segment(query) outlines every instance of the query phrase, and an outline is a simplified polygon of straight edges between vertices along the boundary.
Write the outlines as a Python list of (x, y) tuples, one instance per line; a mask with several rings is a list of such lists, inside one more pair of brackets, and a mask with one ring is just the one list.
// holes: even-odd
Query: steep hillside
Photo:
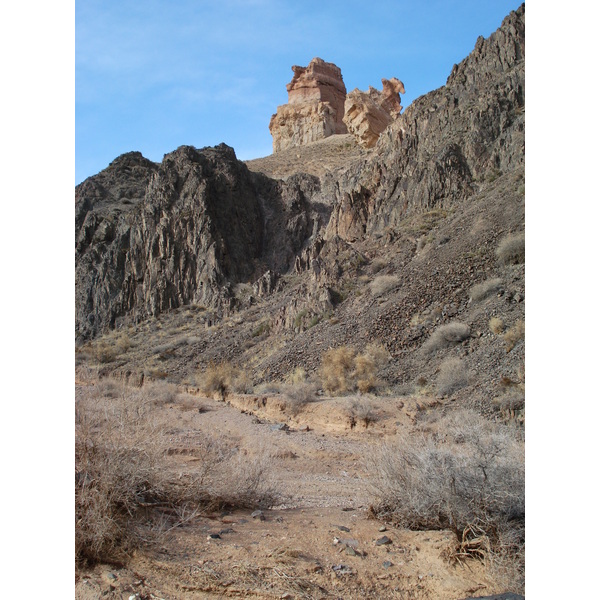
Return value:
[[(486, 40), (479, 38), (471, 55), (454, 67), (446, 85), (416, 100), (382, 135), (374, 151), (361, 151), (344, 136), (344, 144), (334, 144), (336, 136), (297, 150), (297, 165), (284, 153), (249, 163), (253, 168), (287, 175), (282, 181), (248, 170), (227, 146), (199, 150), (182, 146), (156, 166), (137, 154), (126, 155), (77, 188), (77, 332), (81, 340), (115, 327), (130, 336), (133, 346), (104, 365), (104, 369), (193, 383), (196, 369), (212, 361), (231, 360), (248, 370), (254, 383), (281, 378), (298, 366), (315, 373), (325, 348), (348, 344), (362, 347), (374, 339), (384, 344), (393, 357), (385, 375), (391, 386), (431, 380), (448, 354), (467, 354), (474, 388), (498, 393), (498, 381), (518, 380), (524, 353), (521, 342), (508, 354), (501, 335), (491, 333), (487, 324), (492, 317), (502, 319), (506, 330), (520, 321), (524, 313), (524, 266), (505, 264), (494, 254), (504, 236), (524, 232), (524, 10), (523, 6), (504, 20), (501, 28)], [(438, 358), (416, 352), (439, 326), (458, 320), (467, 324), (470, 334), (458, 347), (445, 347)], [(320, 170), (304, 175), (302, 158), (318, 154), (320, 147), (338, 150), (323, 153)], [(491, 293), (481, 300), (471, 300), (471, 287), (491, 280)]]

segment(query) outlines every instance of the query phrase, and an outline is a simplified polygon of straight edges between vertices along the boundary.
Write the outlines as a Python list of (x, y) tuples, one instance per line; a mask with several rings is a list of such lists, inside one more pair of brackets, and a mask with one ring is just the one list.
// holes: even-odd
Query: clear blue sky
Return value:
[(522, 3), (516, 0), (382, 0), (362, 1), (292, 0), (76, 0), (76, 106), (76, 184), (103, 169), (118, 155), (135, 149), (154, 162), (181, 145), (211, 146), (224, 142), (233, 147), (241, 160), (271, 155), (273, 145), (267, 124), (278, 106), (287, 102), (286, 84), (292, 79), (291, 65), (306, 65), (315, 55), (340, 66), (347, 89), (375, 87), (381, 90), (381, 78), (397, 77), (405, 83), (404, 108), (415, 98), (444, 84), (454, 64), (468, 55), (479, 35), (488, 36), (499, 27), (503, 18)]

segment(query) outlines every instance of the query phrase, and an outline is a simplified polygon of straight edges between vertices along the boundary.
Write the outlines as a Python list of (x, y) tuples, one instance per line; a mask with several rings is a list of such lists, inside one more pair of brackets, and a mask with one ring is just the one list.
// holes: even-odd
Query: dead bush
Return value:
[(283, 386), (282, 390), (285, 397), (286, 411), (293, 417), (297, 416), (305, 407), (308, 404), (315, 401), (317, 397), (318, 386), (315, 382), (305, 381), (300, 381), (302, 382), (287, 384)]
[(480, 301), (497, 292), (501, 288), (502, 284), (502, 280), (499, 278), (492, 278), (478, 284), (472, 287), (470, 291), (470, 296), (471, 300), (475, 302)]
[(426, 355), (432, 354), (438, 350), (444, 348), (457, 344), (470, 337), (470, 329), (468, 325), (458, 322), (452, 322), (437, 328), (426, 342), (422, 345), (422, 352)]
[(352, 389), (354, 382), (352, 376), (354, 368), (354, 361), (356, 354), (355, 349), (347, 346), (343, 346), (338, 348), (331, 348), (324, 353), (320, 372), (323, 386), (326, 391), (331, 394), (338, 393), (344, 393)]
[(499, 335), (504, 329), (504, 323), (501, 318), (496, 317), (492, 317), (489, 321), (488, 325), (493, 334)]
[(437, 378), (437, 390), (440, 395), (451, 395), (458, 390), (464, 387), (468, 384), (468, 371), (464, 362), (458, 358), (454, 357), (450, 357), (445, 360), (441, 364)]
[(383, 345), (376, 343), (370, 343), (359, 355), (353, 347), (345, 346), (326, 351), (323, 356), (320, 374), (323, 387), (330, 394), (342, 394), (357, 390), (364, 394), (375, 389), (381, 384), (379, 374), (382, 368), (389, 362), (390, 354)]
[(251, 379), (247, 372), (234, 366), (229, 362), (223, 362), (219, 363), (211, 363), (198, 375), (199, 385), (202, 392), (210, 396), (217, 395), (223, 400), (232, 392), (241, 393), (251, 393), (253, 387)]
[(163, 381), (150, 381), (143, 384), (143, 391), (149, 401), (156, 405), (172, 404), (177, 400), (178, 394), (178, 389), (176, 384)]
[(366, 430), (369, 426), (369, 425), (377, 420), (377, 415), (370, 401), (362, 398), (352, 398), (348, 408), (348, 416), (351, 429), (354, 428), (357, 422), (362, 422)]
[(195, 441), (195, 452), (199, 459), (183, 474), (169, 451), (173, 432), (167, 421), (161, 420), (155, 403), (145, 395), (144, 389), (125, 387), (117, 397), (99, 397), (96, 389), (79, 387), (76, 393), (75, 480), (76, 556), (79, 563), (103, 561), (125, 560), (133, 549), (159, 540), (161, 535), (203, 511), (226, 507), (249, 507), (270, 505), (276, 500), (273, 489), (265, 476), (268, 465), (259, 457), (252, 458), (241, 456), (237, 449), (227, 447), (220, 441), (205, 434)]
[(381, 275), (375, 277), (369, 285), (373, 296), (376, 297), (380, 296), (396, 287), (399, 283), (399, 277), (392, 275)]
[(503, 337), (506, 345), (506, 351), (510, 352), (520, 340), (524, 339), (525, 333), (525, 325), (523, 320), (519, 320), (508, 330), (504, 333)]
[(465, 411), (440, 421), (434, 433), (416, 435), (400, 434), (394, 443), (385, 443), (368, 457), (368, 469), (373, 475), (374, 502), (373, 511), (381, 517), (413, 530), (450, 529), (457, 535), (453, 558), (462, 559), (470, 557), (503, 559), (512, 562), (515, 572), (523, 573), (522, 554), (524, 543), (524, 447), (522, 439), (513, 428), (489, 422), (476, 414)]
[(496, 255), (500, 263), (504, 265), (511, 264), (519, 264), (525, 262), (525, 233), (518, 233), (516, 234), (510, 234), (501, 240), (496, 251)]

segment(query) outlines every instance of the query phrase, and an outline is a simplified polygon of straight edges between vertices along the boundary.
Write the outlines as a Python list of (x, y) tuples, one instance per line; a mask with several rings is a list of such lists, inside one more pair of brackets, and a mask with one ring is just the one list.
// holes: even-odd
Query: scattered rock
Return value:
[(383, 525), (381, 526), (380, 526), (378, 530), (379, 532), (383, 532), (387, 531), (387, 527)]
[(265, 517), (263, 511), (259, 510), (257, 510), (251, 513), (251, 517), (254, 519), (259, 519), (260, 521), (264, 521), (265, 519)]
[(384, 561), (382, 564), (383, 567), (387, 569), (394, 565), (393, 564), (391, 561)]
[(376, 546), (380, 546), (390, 544), (392, 543), (392, 540), (387, 536), (382, 536), (382, 537), (376, 540), (375, 543)]
[(212, 533), (207, 536), (207, 540), (212, 540), (221, 539), (221, 537), (219, 534), (215, 533)]
[(336, 525), (335, 527), (341, 531), (346, 532), (350, 532), (350, 529), (348, 527), (341, 525)]

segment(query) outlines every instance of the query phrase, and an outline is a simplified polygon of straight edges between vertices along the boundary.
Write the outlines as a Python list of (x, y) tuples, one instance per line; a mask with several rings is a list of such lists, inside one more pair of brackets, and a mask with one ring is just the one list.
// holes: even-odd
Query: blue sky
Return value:
[(315, 55), (340, 66), (347, 89), (381, 87), (381, 78), (397, 77), (405, 83), (404, 107), (415, 98), (444, 84), (453, 64), (463, 59), (473, 48), (478, 35), (490, 36), (507, 14), (521, 4), (516, 0), (407, 1), (401, 0), (346, 1), (230, 0), (145, 0), (78, 0), (75, 5), (75, 48), (76, 184), (106, 167), (118, 154), (137, 149), (154, 162), (184, 143), (202, 148), (224, 142), (233, 147), (241, 160), (266, 156), (272, 152), (272, 140), (267, 126), (278, 105), (288, 102), (285, 85), (292, 79), (291, 65), (306, 65)]

